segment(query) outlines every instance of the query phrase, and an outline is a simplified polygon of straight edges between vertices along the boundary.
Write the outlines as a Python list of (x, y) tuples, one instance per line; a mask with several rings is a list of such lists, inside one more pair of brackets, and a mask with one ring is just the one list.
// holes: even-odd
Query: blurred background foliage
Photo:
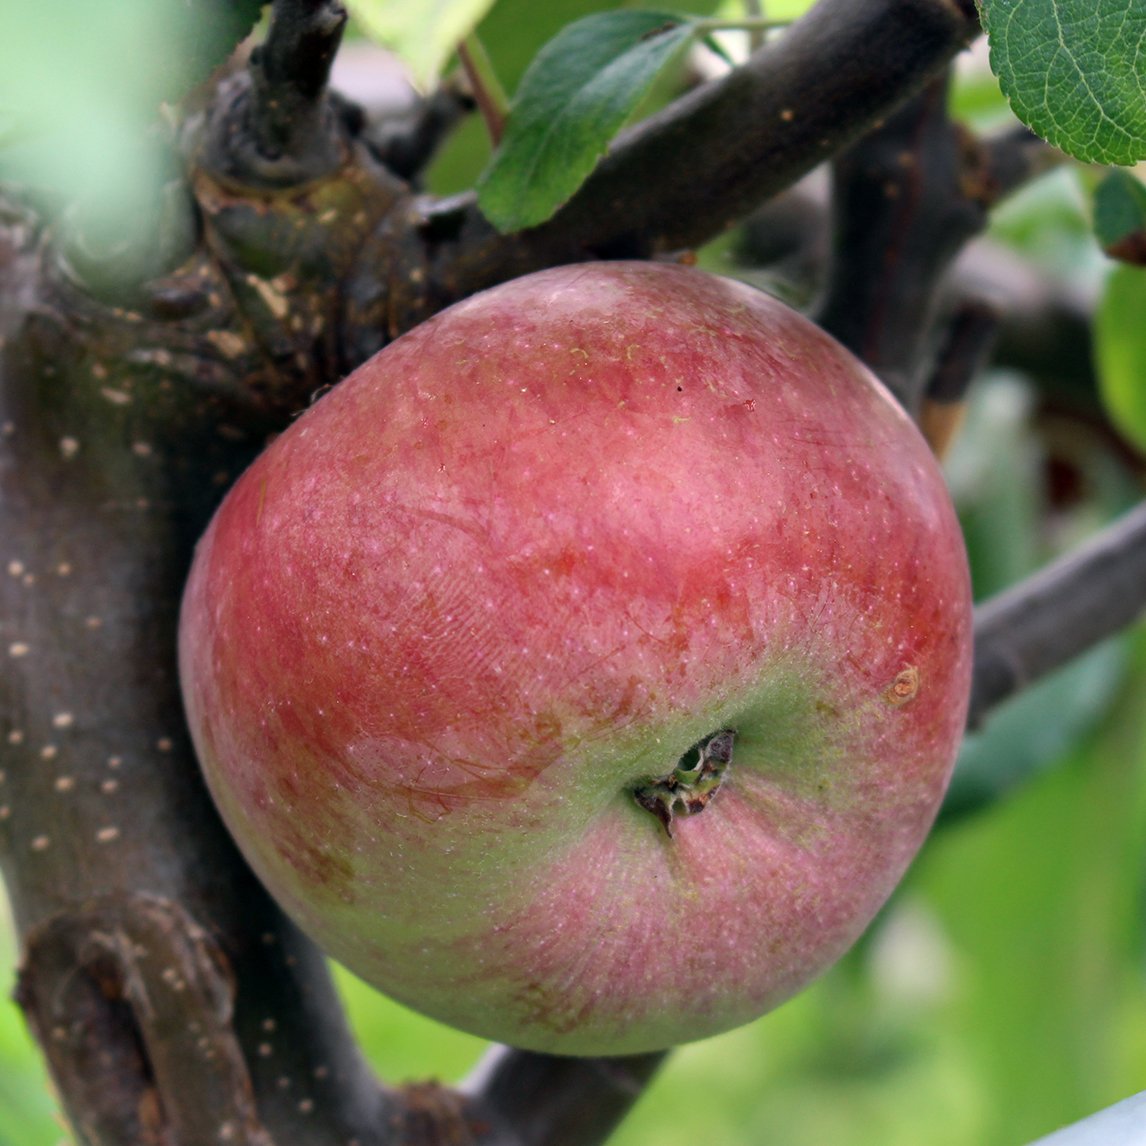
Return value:
[[(678, 1050), (614, 1140), (617, 1146), (743, 1146), (752, 1142), (787, 1146), (1016, 1146), (1146, 1087), (1146, 633), (1140, 625), (1017, 698), (969, 736), (938, 827), (900, 889), (859, 945), (817, 984), (772, 1014), (737, 1032)], [(994, 593), (1068, 548), (1142, 495), (1144, 459), (1129, 443), (1143, 427), (1112, 428), (1095, 393), (1063, 393), (1014, 368), (989, 371), (975, 386), (962, 435), (945, 465), (966, 533), (978, 598)], [(986, 242), (1101, 308), (1112, 267), (1093, 240), (1089, 211), (1097, 174), (1071, 165), (1039, 181), (999, 210)], [(339, 970), (337, 977), (363, 1045), (382, 1075), (391, 1081), (462, 1078), (486, 1050), (484, 1043), (412, 1015)], [(0, 1146), (50, 1146), (67, 1138), (17, 1006), (0, 1004)], [(567, 21), (612, 5), (605, 0), (498, 0), (479, 29), (503, 82), (511, 92), (534, 51)], [(977, 54), (963, 61), (952, 99), (956, 115), (982, 130), (1012, 122), (994, 80)], [(430, 188), (443, 193), (471, 185), (489, 155), (483, 128), (475, 117), (452, 138), (429, 175)], [(1098, 323), (1096, 360), (1146, 360), (1146, 269), (1118, 272), (1139, 277), (1140, 320)], [(13, 128), (0, 156), (0, 178), (54, 170), (47, 151), (26, 148), (27, 137)], [(736, 241), (723, 240), (701, 254), (702, 263), (725, 273), (752, 275), (752, 268), (735, 264)], [(0, 983), (13, 984), (17, 958), (9, 922), (0, 911)], [(783, 19), (809, 7), (808, 0), (771, 1), (767, 15)], [(62, 193), (78, 178), (74, 167), (58, 177)], [(21, 118), (0, 101), (0, 114), (17, 126)], [(62, 116), (61, 138), (77, 146)], [(1124, 283), (1116, 304), (1127, 307)]]

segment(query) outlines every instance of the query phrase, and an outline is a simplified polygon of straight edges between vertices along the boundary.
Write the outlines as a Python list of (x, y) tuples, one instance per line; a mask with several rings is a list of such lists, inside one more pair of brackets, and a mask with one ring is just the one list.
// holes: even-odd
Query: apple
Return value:
[(971, 616), (965, 548), (938, 466), (913, 424), (860, 362), (804, 317), (747, 286), (684, 267), (626, 262), (563, 267), (520, 278), (458, 303), (392, 343), (306, 412), (263, 453), (229, 493), (198, 547), (181, 614), (180, 667), (190, 728), (211, 792), (250, 864), (291, 916), (332, 956), (395, 999), (457, 1028), (528, 1049), (572, 1055), (640, 1053), (711, 1035), (754, 1019), (796, 992), (852, 945), (895, 886), (930, 828), (960, 741), (969, 689)]

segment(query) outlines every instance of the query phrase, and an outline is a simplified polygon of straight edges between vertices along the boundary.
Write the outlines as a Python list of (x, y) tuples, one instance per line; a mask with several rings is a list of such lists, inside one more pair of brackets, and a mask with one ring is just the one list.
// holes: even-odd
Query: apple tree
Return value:
[[(1146, 685), (1139, 617), (1146, 606), (1146, 189), (1135, 165), (1146, 159), (1146, 10), (1119, 0), (831, 0), (693, 5), (689, 12), (597, 2), (323, 0), (165, 0), (102, 6), (58, 2), (0, 17), (0, 865), (11, 905), (16, 1004), (41, 1054), (70, 1134), (77, 1143), (586, 1146), (610, 1138), (645, 1090), (672, 1114), (654, 1140), (667, 1143), (681, 1111), (708, 1103), (734, 1083), (757, 1106), (734, 1140), (845, 1141), (823, 1108), (798, 1125), (735, 1069), (676, 1073), (677, 1051), (580, 1058), (493, 1046), (460, 1086), (404, 1078), (461, 1071), (361, 1037), (365, 996), (293, 925), (245, 864), (206, 792), (184, 716), (176, 654), (179, 607), (194, 548), (231, 483), (304, 411), (375, 354), (459, 300), (536, 271), (575, 263), (641, 260), (701, 266), (783, 296), (868, 365), (942, 460), (961, 520), (978, 601), (967, 738), (925, 855), (978, 824), (1004, 824), (1031, 791), (1035, 826), (1005, 858), (1018, 871), (1033, 857), (1086, 906), (1076, 1011), (1095, 1012), (1092, 974), (1116, 932), (1129, 988), (1102, 1013), (1122, 1012), (1113, 1086), (1039, 1091), (1020, 1120), (973, 1110), (952, 1142), (1026, 1139), (1126, 1097), (1054, 1142), (1127, 1141), (1146, 1121), (1127, 1063), (1146, 1063), (1132, 1017), (1146, 1018), (1141, 909), (1146, 737), (1132, 694)], [(768, 1038), (839, 1050), (829, 1094), (853, 1123), (863, 1110), (837, 1083), (850, 1069), (896, 1071), (899, 1100), (935, 1084), (900, 1069), (935, 1032), (888, 1035), (877, 983), (925, 983), (945, 958), (909, 885), (806, 1009), (783, 1008)], [(994, 953), (1001, 995), (1021, 994), (1025, 974), (1055, 942), (1006, 928), (1017, 900), (1000, 900)], [(32, 1105), (0, 1078), (0, 1135), (9, 1109), (21, 1146), (32, 1142)], [(977, 918), (972, 896), (947, 890), (950, 929)], [(1096, 1030), (1082, 1021), (1053, 1031), (1090, 1048)], [(796, 1075), (770, 1064), (769, 1089), (783, 1091)], [(1031, 1022), (1023, 1048), (1048, 1041)]]

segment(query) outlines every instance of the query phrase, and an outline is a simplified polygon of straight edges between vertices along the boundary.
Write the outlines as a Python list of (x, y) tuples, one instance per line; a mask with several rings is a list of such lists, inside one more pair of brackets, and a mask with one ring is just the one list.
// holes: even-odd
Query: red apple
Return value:
[(182, 612), (181, 669), (190, 724), (211, 791), (248, 860), (285, 908), (329, 953), (394, 998), (457, 1027), (525, 1048), (568, 1054), (636, 1053), (710, 1035), (753, 1019), (797, 991), (853, 943), (895, 886), (931, 825), (958, 748), (969, 687), (970, 601), (964, 546), (938, 467), (914, 426), (865, 367), (806, 319), (749, 287), (678, 266), (615, 263), (565, 267), (518, 279), (455, 305), (377, 354), (277, 439), (230, 492), (198, 549)]

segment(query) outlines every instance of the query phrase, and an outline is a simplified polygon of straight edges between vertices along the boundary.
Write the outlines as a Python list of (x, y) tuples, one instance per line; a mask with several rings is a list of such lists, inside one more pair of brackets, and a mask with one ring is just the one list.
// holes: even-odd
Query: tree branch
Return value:
[[(1098, 408), (1090, 320), (1096, 301), (1094, 289), (1087, 284), (1045, 271), (993, 239), (981, 237), (971, 240), (950, 269), (949, 292), (957, 299), (982, 299), (999, 310), (999, 329), (992, 360), (997, 365), (1022, 371), (1047, 396), (1074, 409), (1097, 415)], [(825, 237), (828, 201), (817, 177), (800, 184), (772, 200), (747, 220), (734, 255), (740, 273), (748, 277), (776, 276), (780, 293), (806, 300), (814, 296), (824, 278), (828, 255)]]
[(496, 1047), (467, 1085), (520, 1146), (593, 1146), (604, 1141), (633, 1105), (665, 1059), (664, 1053), (615, 1058), (575, 1059), (526, 1052)]
[(860, 135), (925, 84), (980, 31), (974, 6), (942, 0), (821, 0), (804, 17), (756, 51), (745, 64), (718, 81), (701, 87), (622, 136), (580, 193), (545, 228), (575, 234), (586, 249), (636, 246), (644, 253), (663, 253), (702, 243), (725, 230)]
[[(498, 234), (479, 213), (472, 195), (420, 206), (429, 262), (421, 298), (393, 301), (389, 310), (419, 321), (446, 304), (497, 282), (548, 265), (585, 259), (663, 255), (710, 240), (869, 128), (927, 82), (980, 31), (973, 0), (822, 0), (806, 15), (723, 78), (700, 87), (623, 134), (572, 200), (547, 224), (508, 236)], [(362, 331), (360, 345), (372, 352), (386, 335)], [(384, 315), (368, 311), (360, 319), (384, 326)], [(369, 247), (363, 253), (363, 267), (378, 266)]]
[(918, 416), (934, 367), (929, 364), (941, 294), (950, 267), (962, 248), (985, 226), (990, 209), (1004, 197), (1060, 161), (1061, 156), (1024, 129), (980, 141), (947, 116), (948, 84), (946, 76), (939, 78), (882, 125), (834, 160), (832, 209), (834, 240), (825, 293), (818, 310), (818, 321), (873, 368), (910, 412)]
[(215, 1142), (226, 1128), (235, 1143), (296, 1140), (300, 1122), (314, 1146), (380, 1143), (388, 1102), (350, 1038), (321, 956), (285, 919), (246, 869), (210, 803), (184, 729), (175, 663), (175, 624), (191, 548), (228, 477), (238, 472), (260, 443), (244, 389), (233, 382), (250, 362), (209, 348), (204, 331), (242, 346), (219, 279), (198, 281), (199, 308), (184, 325), (97, 304), (75, 289), (34, 233), (0, 237), (0, 498), (0, 859), (24, 948), (20, 1000), (39, 1035), (79, 1142)]
[(907, 409), (918, 416), (919, 406), (915, 379), (932, 324), (939, 282), (952, 257), (985, 222), (985, 212), (961, 193), (961, 151), (959, 133), (946, 115), (947, 76), (936, 81), (882, 125), (833, 161), (832, 210), (834, 241), (825, 294), (816, 321), (865, 361), (884, 381)]
[(344, 161), (346, 145), (335, 110), (327, 96), (327, 83), (348, 15), (338, 0), (274, 0), (273, 18), (265, 42), (252, 52), (247, 71), (230, 79), (231, 95), (219, 105), (206, 161), (215, 172), (251, 187), (290, 187), (327, 176)]
[(987, 361), (995, 345), (1001, 321), (1000, 309), (983, 298), (969, 297), (959, 302), (946, 326), (944, 341), (936, 356), (933, 368), (923, 388), (924, 399), (919, 418), (920, 427), (937, 458), (944, 458), (962, 423), (966, 396), (972, 381)]
[(909, 411), (917, 416), (937, 368), (930, 363), (941, 292), (956, 254), (986, 225), (989, 210), (1002, 198), (1047, 169), (1053, 152), (1026, 130), (980, 141), (947, 117), (948, 78), (942, 77), (833, 163), (833, 252), (817, 320), (877, 372)]
[(1075, 551), (981, 605), (976, 611), (974, 678), (968, 725), (977, 728), (992, 707), (1139, 619), (1146, 608), (1146, 503), (1142, 503)]

